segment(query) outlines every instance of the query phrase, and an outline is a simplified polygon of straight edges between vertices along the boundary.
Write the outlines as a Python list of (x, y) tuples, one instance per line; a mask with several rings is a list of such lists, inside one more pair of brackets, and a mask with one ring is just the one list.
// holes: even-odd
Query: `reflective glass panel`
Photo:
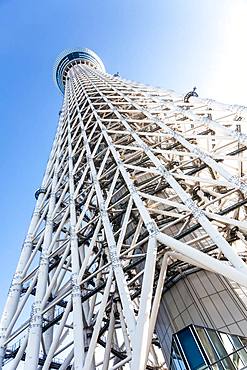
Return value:
[(247, 346), (247, 338), (243, 337), (239, 337), (239, 338), (241, 341), (243, 345), (243, 346)]
[(178, 370), (175, 364), (173, 359), (171, 359), (170, 365), (170, 369), (173, 370)]
[(227, 353), (225, 348), (224, 347), (217, 334), (214, 330), (208, 329), (207, 328), (207, 332), (215, 349), (216, 350), (219, 357), (220, 358), (226, 357), (228, 353)]
[(245, 366), (247, 366), (247, 353), (245, 349), (242, 349), (238, 351), (239, 354), (241, 358), (243, 363), (244, 363)]
[(236, 352), (234, 353), (233, 354), (229, 356), (233, 364), (235, 365), (236, 369), (240, 370), (241, 369), (245, 366), (244, 365), (238, 353)]
[(217, 363), (218, 366), (219, 364), (226, 370), (234, 370), (232, 369), (236, 370), (232, 363), (230, 361), (230, 365), (228, 365), (227, 361), (223, 360)]
[(238, 337), (235, 335), (229, 335), (230, 340), (233, 342), (234, 347), (236, 350), (239, 349), (243, 347), (243, 343), (240, 341), (239, 337)]
[(219, 332), (219, 334), (218, 332), (220, 338), (223, 343), (224, 347), (226, 350), (228, 354), (230, 354), (235, 351), (235, 349), (233, 345), (233, 342), (230, 340), (228, 335), (224, 333)]
[(192, 370), (199, 370), (204, 369), (206, 368), (206, 364), (200, 351), (192, 333), (190, 329), (191, 328), (185, 328), (177, 334), (184, 353), (187, 359), (187, 361), (191, 369)]
[(224, 365), (226, 370), (235, 370), (235, 368), (229, 357), (226, 358), (222, 360), (222, 364)]
[(185, 365), (178, 348), (176, 343), (177, 342), (173, 341), (172, 346), (172, 350), (171, 354), (172, 358), (172, 363), (175, 368), (175, 370), (186, 370), (186, 369)]
[(198, 335), (201, 342), (203, 348), (207, 354), (211, 363), (213, 363), (219, 360), (219, 358), (207, 335), (204, 328), (198, 327), (196, 327), (196, 331)]
[(247, 346), (247, 338), (235, 335), (233, 335), (210, 329), (191, 325), (177, 333), (173, 340), (172, 351), (171, 370), (185, 370), (188, 368), (191, 370), (247, 370), (247, 349), (242, 347)]
[(211, 365), (210, 369), (215, 370), (225, 370), (225, 369), (221, 363), (219, 362), (216, 363), (212, 365)]

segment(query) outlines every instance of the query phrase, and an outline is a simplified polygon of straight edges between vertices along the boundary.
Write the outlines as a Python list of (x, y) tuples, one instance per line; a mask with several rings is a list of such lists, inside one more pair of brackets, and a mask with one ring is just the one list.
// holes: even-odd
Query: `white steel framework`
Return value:
[[(163, 368), (161, 357), (157, 354), (155, 325), (164, 285), (178, 275), (194, 266), (221, 274), (247, 288), (246, 246), (247, 242), (246, 201), (247, 184), (245, 180), (247, 162), (246, 107), (222, 104), (192, 96), (187, 100), (173, 92), (138, 84), (104, 72), (102, 61), (87, 49), (79, 56), (72, 53), (58, 77), (60, 90), (64, 90), (64, 100), (56, 135), (41, 187), (36, 194), (37, 202), (8, 295), (0, 326), (0, 344), (1, 368), (18, 369), (23, 364), (25, 370), (44, 369), (130, 369), (135, 370)], [(61, 66), (61, 57), (56, 72)]]

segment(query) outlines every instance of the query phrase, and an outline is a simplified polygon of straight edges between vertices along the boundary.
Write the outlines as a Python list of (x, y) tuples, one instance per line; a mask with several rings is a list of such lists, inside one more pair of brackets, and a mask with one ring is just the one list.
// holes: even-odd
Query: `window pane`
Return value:
[(230, 357), (226, 358), (223, 360), (222, 361), (223, 365), (224, 363), (225, 369), (230, 370), (235, 370), (235, 367), (234, 366), (229, 358)]
[(234, 365), (235, 365), (236, 369), (240, 370), (240, 368), (241, 370), (244, 366), (243, 362), (242, 362), (240, 357), (238, 353), (237, 352), (233, 353), (233, 354), (229, 356)]
[(242, 349), (239, 351), (238, 352), (241, 358), (243, 363), (244, 363), (245, 366), (247, 366), (247, 353), (245, 349)]
[(176, 370), (186, 370), (186, 368), (184, 362), (178, 349), (177, 345), (175, 341), (173, 341), (172, 346), (172, 350), (171, 354), (173, 361), (173, 365), (174, 365)]
[(225, 359), (221, 361), (217, 364), (219, 364), (224, 367), (225, 370), (236, 370), (235, 368), (229, 359)]
[(214, 370), (225, 370), (225, 369), (221, 363), (219, 362), (217, 363), (216, 363), (212, 365), (211, 364), (211, 369)]
[(222, 358), (227, 356), (227, 352), (219, 338), (217, 334), (214, 330), (208, 329), (207, 330), (208, 334), (218, 354), (219, 358)]
[(228, 335), (224, 333), (219, 333), (219, 335), (228, 354), (234, 353), (235, 349), (231, 340), (230, 340)]
[(243, 345), (243, 346), (247, 346), (247, 338), (243, 337), (239, 337), (239, 338), (241, 341)]
[(197, 326), (196, 330), (200, 340), (202, 344), (203, 349), (204, 349), (208, 356), (211, 364), (219, 360), (219, 355), (218, 357), (217, 353), (211, 344), (205, 332), (205, 329), (198, 327)]
[[(228, 355), (228, 354), (223, 344), (220, 339), (220, 338), (214, 330), (208, 329), (207, 330), (208, 334), (220, 358), (227, 357)], [(235, 370), (234, 366), (229, 358), (230, 357), (226, 358), (221, 362), (225, 367), (225, 369), (230, 370)]]
[(229, 335), (231, 341), (232, 341), (235, 348), (236, 349), (242, 348), (243, 346), (243, 344), (240, 340), (236, 335)]
[(195, 370), (204, 369), (206, 368), (206, 365), (201, 353), (195, 340), (190, 329), (186, 328), (177, 334), (178, 337), (186, 357), (191, 370)]
[(170, 369), (173, 370), (180, 370), (180, 368), (177, 368), (173, 359), (172, 359), (170, 363)]

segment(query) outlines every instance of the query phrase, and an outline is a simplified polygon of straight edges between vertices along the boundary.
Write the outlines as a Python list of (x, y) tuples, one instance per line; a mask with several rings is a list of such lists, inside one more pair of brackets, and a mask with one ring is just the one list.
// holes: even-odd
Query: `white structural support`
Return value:
[(247, 159), (247, 108), (217, 103), (213, 101), (192, 97), (187, 101), (172, 91), (153, 88), (106, 74), (101, 60), (87, 48), (63, 54), (56, 64), (55, 79), (64, 96), (63, 106), (55, 139), (42, 184), (36, 194), (37, 202), (7, 299), (0, 324), (0, 368), (33, 370), (40, 369), (127, 370), (164, 369), (162, 354), (158, 347), (155, 327), (162, 298), (181, 273), (186, 274), (192, 269), (209, 271), (247, 288), (247, 221), (246, 179)]

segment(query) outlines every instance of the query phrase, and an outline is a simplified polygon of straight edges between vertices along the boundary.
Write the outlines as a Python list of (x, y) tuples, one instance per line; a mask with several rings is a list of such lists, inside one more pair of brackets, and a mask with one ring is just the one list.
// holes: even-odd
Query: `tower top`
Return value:
[(67, 72), (71, 66), (79, 63), (86, 64), (90, 66), (103, 72), (105, 72), (105, 68), (102, 60), (98, 57), (96, 53), (91, 50), (87, 48), (76, 48), (74, 49), (66, 50), (61, 53), (58, 57), (55, 63), (53, 74), (54, 80), (60, 91), (64, 94), (64, 84)]

